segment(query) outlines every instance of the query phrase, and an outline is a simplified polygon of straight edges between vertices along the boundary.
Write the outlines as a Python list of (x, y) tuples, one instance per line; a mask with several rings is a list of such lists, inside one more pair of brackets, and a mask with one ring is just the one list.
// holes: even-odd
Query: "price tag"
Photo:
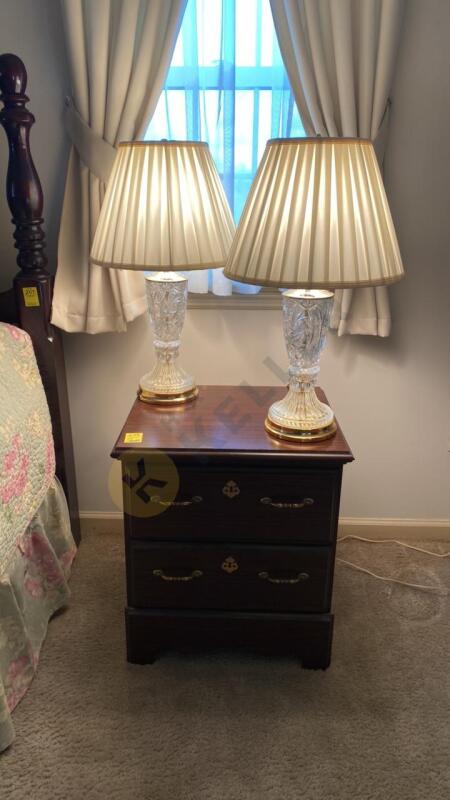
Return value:
[(131, 444), (142, 443), (143, 439), (143, 433), (141, 432), (127, 432), (124, 437), (124, 443), (127, 444)]
[(24, 302), (26, 307), (40, 307), (40, 302), (38, 292), (36, 287), (23, 287), (22, 291), (23, 291)]

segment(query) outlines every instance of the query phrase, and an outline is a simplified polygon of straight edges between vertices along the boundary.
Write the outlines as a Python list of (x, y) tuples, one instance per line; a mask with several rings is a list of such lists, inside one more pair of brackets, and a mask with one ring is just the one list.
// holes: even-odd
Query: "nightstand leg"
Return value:
[(333, 623), (333, 618), (331, 617), (328, 630), (325, 630), (321, 637), (309, 644), (301, 655), (302, 668), (316, 670), (320, 669), (324, 670), (329, 667), (331, 660), (332, 631)]
[(127, 655), (127, 662), (129, 663), (141, 665), (153, 665), (156, 661), (158, 657), (156, 654), (154, 657), (145, 657), (133, 656)]
[(325, 670), (329, 667), (331, 659), (329, 655), (327, 656), (310, 656), (301, 659), (301, 665), (303, 669), (314, 670)]
[(148, 634), (145, 636), (139, 636), (132, 630), (132, 619), (130, 622), (130, 616), (129, 609), (125, 608), (125, 615), (126, 639), (126, 651), (128, 663), (138, 664), (143, 665), (155, 663), (160, 653), (157, 649), (153, 650), (148, 647)]

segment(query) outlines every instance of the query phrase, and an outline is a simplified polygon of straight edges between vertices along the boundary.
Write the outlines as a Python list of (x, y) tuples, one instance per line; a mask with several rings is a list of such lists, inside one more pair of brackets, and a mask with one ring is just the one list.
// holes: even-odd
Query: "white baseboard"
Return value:
[[(341, 517), (339, 523), (339, 536), (352, 535), (373, 539), (393, 539), (441, 541), (450, 541), (450, 519), (412, 519), (390, 518), (363, 518)], [(123, 529), (123, 521), (121, 511), (109, 511), (101, 512), (85, 511), (80, 513), (81, 528), (82, 533), (121, 533)]]
[(340, 517), (338, 538), (348, 535), (353, 535), (373, 539), (393, 539), (443, 541), (450, 541), (450, 519), (427, 519), (387, 518), (362, 518)]
[(98, 534), (109, 533), (123, 533), (123, 516), (121, 512), (117, 511), (93, 512), (95, 511), (80, 511), (81, 534), (94, 533)]

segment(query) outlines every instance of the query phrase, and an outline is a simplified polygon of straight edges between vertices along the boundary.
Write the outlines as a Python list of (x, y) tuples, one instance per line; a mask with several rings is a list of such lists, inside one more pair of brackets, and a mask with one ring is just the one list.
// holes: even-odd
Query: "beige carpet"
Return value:
[[(15, 712), (16, 742), (0, 759), (0, 799), (5, 800), (110, 800), (448, 800), (450, 793), (450, 650), (449, 599), (380, 582), (338, 565), (335, 584), (336, 623), (332, 666), (325, 672), (303, 671), (294, 659), (263, 659), (247, 655), (165, 656), (153, 666), (127, 665), (124, 654), (123, 607), (123, 551), (119, 536), (85, 536), (72, 578), (73, 597), (70, 609), (52, 621), (37, 676), (30, 691)], [(450, 587), (450, 562), (403, 552), (394, 545), (344, 544), (340, 555), (401, 579)]]

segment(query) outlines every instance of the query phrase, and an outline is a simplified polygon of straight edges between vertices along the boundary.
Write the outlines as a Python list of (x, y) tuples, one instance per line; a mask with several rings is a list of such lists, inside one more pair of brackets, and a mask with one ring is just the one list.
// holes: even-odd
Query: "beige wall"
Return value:
[[(395, 327), (389, 340), (359, 337), (338, 339), (332, 334), (322, 362), (321, 380), (358, 460), (345, 470), (342, 515), (356, 517), (450, 518), (450, 312), (450, 161), (446, 145), (450, 135), (450, 53), (448, 42), (450, 3), (446, 0), (406, 0), (407, 14), (393, 96), (394, 100), (386, 168), (386, 181), (408, 277), (390, 290)], [(151, 360), (151, 342), (147, 319), (141, 317), (124, 335), (66, 336), (66, 346), (81, 509), (99, 511), (112, 509), (106, 486), (110, 450), (134, 395), (137, 382)], [(63, 86), (56, 0), (36, 3), (31, 0), (2, 0), (1, 15), (8, 7), (11, 35), (0, 25), (0, 47), (21, 53), (32, 72), (30, 91), (38, 121), (32, 141), (46, 193), (50, 240), (53, 247), (63, 180), (61, 165), (66, 145), (60, 118)], [(184, 365), (194, 372), (199, 382), (233, 384), (245, 379), (256, 384), (280, 382), (266, 362), (268, 357), (281, 367), (287, 365), (278, 312), (195, 311), (189, 311), (183, 342)], [(9, 231), (0, 227), (0, 248), (3, 255)], [(44, 20), (34, 9), (45, 9)]]

